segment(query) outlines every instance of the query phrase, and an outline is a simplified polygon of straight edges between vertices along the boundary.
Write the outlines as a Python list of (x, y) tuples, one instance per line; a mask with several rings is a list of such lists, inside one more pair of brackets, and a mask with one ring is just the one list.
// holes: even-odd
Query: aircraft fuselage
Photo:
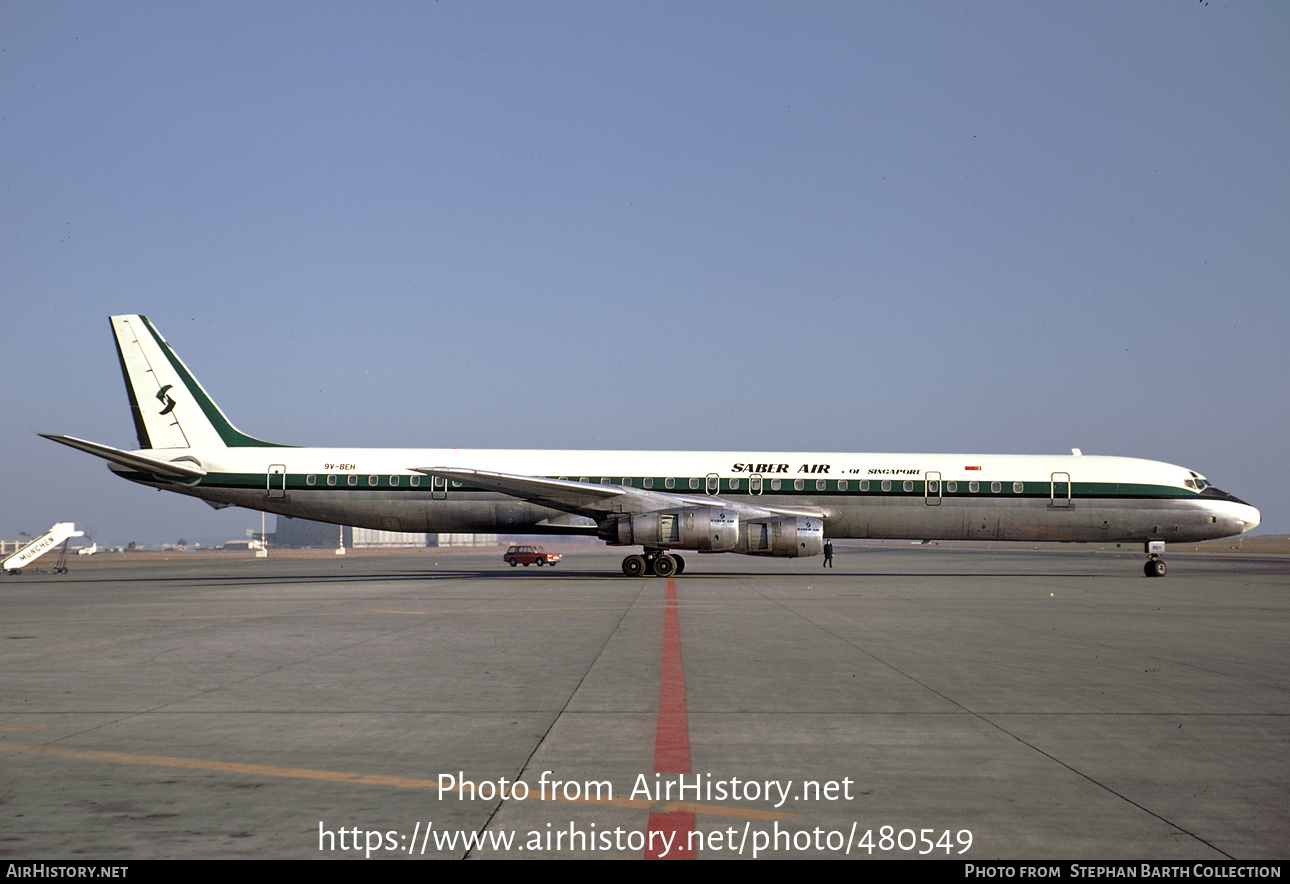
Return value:
[(1143, 542), (1149, 556), (1147, 574), (1163, 575), (1163, 543), (1196, 541), (1243, 533), (1259, 524), (1259, 511), (1183, 467), (1135, 458), (1085, 456), (841, 453), (299, 448), (264, 442), (234, 428), (146, 317), (128, 314), (111, 320), (140, 448), (130, 451), (66, 436), (47, 437), (109, 461), (111, 469), (131, 481), (195, 497), (219, 507), (232, 505), (332, 523), (402, 532), (590, 534), (614, 545), (643, 547), (645, 554), (624, 559), (624, 573), (676, 574), (685, 567), (676, 550), (790, 557), (818, 555), (828, 538)]

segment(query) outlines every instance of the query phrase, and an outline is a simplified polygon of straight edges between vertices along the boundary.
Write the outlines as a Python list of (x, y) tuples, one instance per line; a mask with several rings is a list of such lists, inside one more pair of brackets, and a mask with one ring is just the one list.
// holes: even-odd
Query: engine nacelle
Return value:
[(739, 542), (739, 519), (736, 511), (719, 507), (691, 507), (674, 510), (665, 510), (641, 514), (621, 515), (599, 522), (598, 536), (612, 544), (625, 545), (641, 545), (649, 548), (694, 550), (709, 552), (729, 551), (735, 549)]
[(814, 556), (822, 553), (824, 541), (822, 520), (816, 518), (785, 516), (746, 519), (740, 523), (739, 542), (734, 551), (747, 554), (782, 557)]

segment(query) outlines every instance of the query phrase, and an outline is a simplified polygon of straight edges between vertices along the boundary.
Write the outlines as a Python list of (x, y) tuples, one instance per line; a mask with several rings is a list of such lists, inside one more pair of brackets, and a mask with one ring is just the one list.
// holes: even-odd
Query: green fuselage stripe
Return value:
[[(803, 488), (795, 489), (793, 480), (781, 480), (781, 488), (773, 489), (769, 480), (764, 480), (761, 494), (750, 493), (747, 479), (738, 479), (738, 488), (730, 488), (730, 479), (720, 479), (721, 487), (714, 497), (737, 495), (742, 498), (764, 498), (807, 495), (825, 495), (844, 499), (923, 498), (927, 496), (925, 480), (911, 480), (911, 490), (904, 490), (904, 480), (892, 480), (890, 491), (882, 491), (880, 481), (869, 480), (869, 490), (861, 490), (858, 480), (802, 480)], [(431, 478), (404, 475), (336, 474), (335, 485), (327, 485), (327, 474), (285, 474), (285, 484), (278, 473), (272, 476), (272, 488), (290, 491), (385, 491), (412, 493), (447, 490), (453, 493), (497, 493), (452, 482), (447, 489), (433, 488)], [(1068, 499), (1196, 499), (1198, 495), (1185, 489), (1169, 486), (1128, 483), (1098, 483), (1074, 482)], [(947, 491), (942, 480), (940, 493), (933, 492), (930, 498), (946, 500), (1013, 499), (1053, 499), (1053, 490), (1049, 482), (1024, 482), (1021, 491), (1014, 490), (1014, 482), (1000, 481), (1000, 491), (991, 491), (991, 482), (981, 482), (978, 492), (967, 491), (967, 481), (958, 482), (956, 491)], [(268, 488), (269, 476), (264, 473), (209, 473), (198, 482), (199, 487), (225, 489), (264, 490)], [(691, 497), (704, 494), (707, 479), (696, 477), (697, 487), (690, 487), (690, 477), (676, 477), (672, 488), (665, 487), (665, 477), (653, 477), (651, 490), (662, 493), (684, 494)], [(645, 480), (640, 477), (594, 477), (608, 479), (589, 484), (645, 489)], [(1064, 483), (1060, 483), (1055, 497), (1066, 501)], [(848, 487), (840, 490), (838, 481), (846, 481)], [(409, 481), (419, 477), (420, 483), (414, 487)], [(312, 485), (308, 481), (308, 475), (315, 477)], [(817, 487), (817, 481), (824, 482), (823, 488)]]

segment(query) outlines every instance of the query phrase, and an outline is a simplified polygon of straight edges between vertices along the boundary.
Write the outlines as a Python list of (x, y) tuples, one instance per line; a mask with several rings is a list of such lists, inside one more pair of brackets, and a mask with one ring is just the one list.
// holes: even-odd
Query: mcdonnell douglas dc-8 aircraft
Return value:
[(138, 483), (199, 498), (217, 508), (236, 505), (292, 517), (391, 531), (595, 535), (612, 545), (644, 548), (622, 560), (626, 576), (680, 574), (686, 565), (678, 551), (788, 557), (819, 555), (826, 538), (1142, 542), (1147, 576), (1165, 575), (1165, 542), (1190, 542), (1245, 533), (1260, 524), (1260, 512), (1183, 467), (1141, 459), (1093, 456), (1003, 456), (999, 455), (301, 448), (260, 441), (234, 428), (146, 317), (128, 314), (111, 318), (140, 448), (132, 452), (63, 435), (45, 437), (105, 459), (113, 472)]

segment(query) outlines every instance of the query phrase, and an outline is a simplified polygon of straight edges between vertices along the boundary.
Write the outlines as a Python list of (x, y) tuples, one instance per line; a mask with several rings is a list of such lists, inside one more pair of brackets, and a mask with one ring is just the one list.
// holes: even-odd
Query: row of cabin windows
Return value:
[[(403, 478), (407, 479), (409, 486), (414, 487), (420, 487), (422, 476), (418, 475), (407, 477), (402, 477), (398, 475), (389, 475), (387, 485), (391, 487), (399, 486)], [(369, 475), (366, 479), (366, 486), (375, 487), (381, 484), (381, 477), (377, 475)], [(350, 486), (358, 486), (360, 477), (352, 474), (345, 474), (346, 484)], [(330, 474), (325, 476), (325, 485), (334, 486), (338, 484), (338, 475)], [(317, 482), (316, 474), (307, 474), (306, 479), (306, 485), (315, 486)], [(460, 482), (452, 482), (453, 487), (462, 487)]]
[[(359, 483), (359, 475), (348, 474), (345, 478), (347, 485), (356, 487)], [(376, 475), (368, 475), (366, 482), (367, 486), (375, 487), (380, 484), (380, 477)], [(337, 486), (338, 475), (330, 474), (325, 477), (326, 486)], [(412, 487), (419, 487), (421, 475), (408, 477), (408, 484)], [(388, 479), (389, 486), (396, 486), (400, 484), (401, 477), (397, 475), (391, 475)], [(316, 486), (316, 475), (309, 473), (306, 477), (306, 486)]]
[[(708, 491), (719, 491), (723, 481), (727, 490), (737, 491), (749, 486), (752, 480), (731, 479), (721, 480), (712, 477), (705, 481), (691, 477), (687, 481), (689, 490), (697, 490), (704, 483)], [(959, 483), (951, 480), (944, 483), (946, 493), (957, 493)], [(369, 475), (366, 480), (367, 487), (380, 486), (380, 475)], [(772, 491), (782, 490), (784, 479), (770, 479), (769, 484)], [(827, 491), (829, 480), (817, 479), (814, 483), (816, 491)], [(846, 479), (836, 480), (836, 490), (843, 492), (849, 490), (850, 484)], [(358, 486), (360, 477), (348, 473), (345, 477), (347, 486)], [(390, 474), (387, 483), (389, 487), (399, 487), (402, 477)], [(416, 475), (407, 477), (409, 487), (419, 487), (422, 476)], [(676, 488), (676, 478), (668, 477), (663, 480), (663, 487), (670, 490)], [(892, 480), (882, 480), (880, 484), (882, 492), (890, 492), (894, 486)], [(979, 493), (981, 482), (971, 481), (967, 483), (969, 493)], [(905, 480), (900, 484), (903, 492), (912, 492), (914, 487), (913, 480)], [(990, 492), (996, 494), (1002, 492), (1002, 482), (995, 481), (990, 483)], [(804, 491), (807, 480), (794, 479), (793, 490)], [(858, 480), (858, 488), (862, 493), (870, 490), (870, 480)], [(335, 486), (339, 477), (335, 474), (329, 474), (325, 477), (326, 485)], [(1012, 491), (1019, 494), (1024, 492), (1024, 482), (1012, 482)], [(930, 493), (938, 493), (938, 481), (928, 480), (927, 489)], [(651, 476), (641, 480), (643, 488), (652, 489), (655, 481)], [(306, 486), (316, 486), (316, 474), (307, 474)], [(622, 487), (632, 487), (633, 479), (626, 477), (621, 480)], [(609, 477), (600, 477), (600, 484), (613, 484)], [(582, 483), (590, 483), (592, 478), (584, 476), (576, 480)], [(461, 482), (452, 481), (452, 487), (461, 487)], [(561, 481), (570, 478), (562, 476)]]

